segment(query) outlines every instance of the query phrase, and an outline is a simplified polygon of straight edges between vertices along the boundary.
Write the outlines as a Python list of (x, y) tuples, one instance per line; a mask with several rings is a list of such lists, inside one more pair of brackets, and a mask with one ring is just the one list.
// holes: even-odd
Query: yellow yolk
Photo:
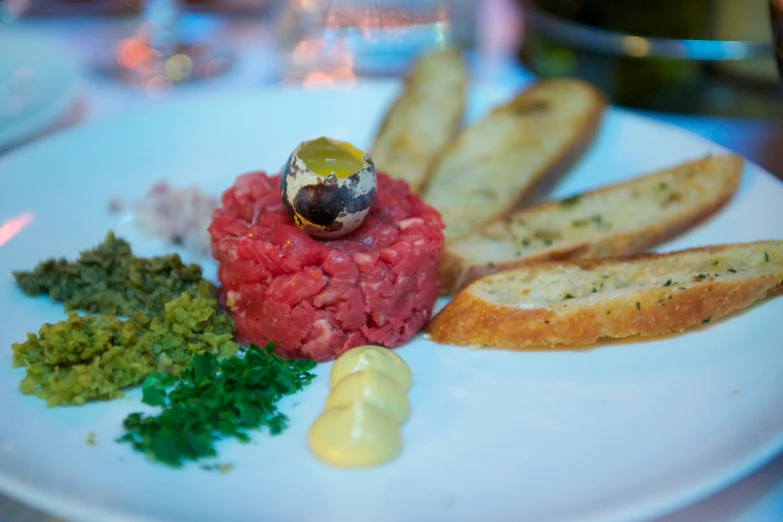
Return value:
[(344, 353), (335, 361), (330, 374), (330, 384), (334, 388), (338, 382), (350, 374), (368, 369), (383, 373), (398, 383), (406, 393), (412, 386), (412, 372), (404, 360), (391, 350), (383, 347), (368, 345), (350, 349)]
[(392, 459), (402, 450), (402, 439), (399, 425), (392, 416), (382, 410), (363, 401), (358, 401), (353, 403), (328, 409), (313, 423), (308, 435), (309, 446), (314, 455), (324, 462), (334, 466), (355, 468), (376, 466)]
[(321, 137), (307, 143), (297, 151), (297, 155), (305, 164), (310, 171), (320, 176), (326, 177), (333, 173), (340, 179), (344, 179), (364, 168), (363, 152), (349, 143), (330, 139), (325, 137)]
[(397, 382), (387, 375), (371, 369), (350, 374), (340, 380), (332, 390), (327, 398), (326, 405), (327, 409), (348, 405), (361, 401), (381, 409), (393, 417), (397, 423), (401, 424), (406, 421), (410, 413), (410, 402), (403, 388)]

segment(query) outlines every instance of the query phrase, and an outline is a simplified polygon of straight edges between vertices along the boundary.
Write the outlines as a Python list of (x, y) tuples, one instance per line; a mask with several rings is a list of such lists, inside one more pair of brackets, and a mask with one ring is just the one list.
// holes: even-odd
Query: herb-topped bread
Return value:
[(783, 241), (763, 241), (754, 243), (704, 247), (663, 254), (645, 254), (636, 256), (564, 262), (547, 262), (511, 270), (479, 279), (457, 295), (428, 325), (427, 331), (436, 342), (484, 347), (523, 348), (591, 344), (603, 338), (662, 335), (681, 331), (711, 322), (763, 299), (783, 293)]
[(468, 83), (468, 72), (458, 50), (447, 50), (424, 54), (417, 60), (406, 82), (403, 92), (390, 107), (384, 119), (370, 153), (378, 170), (384, 171), (392, 177), (405, 180), (414, 192), (420, 192), (427, 181), (433, 163), (459, 130), (462, 120)]
[(591, 85), (577, 80), (557, 79), (541, 81), (518, 95), (506, 105), (496, 108), (486, 118), (466, 128), (451, 142), (435, 165), (423, 198), (441, 213), (447, 226), (445, 234), (448, 241), (464, 236), (491, 219), (504, 216), (544, 191), (579, 158), (592, 142), (606, 104), (603, 96)]
[(728, 155), (702, 159), (562, 200), (543, 203), (496, 219), (472, 234), (448, 244), (442, 256), (440, 268), (443, 294), (453, 293), (481, 276), (532, 263), (550, 260), (599, 257), (638, 253), (670, 238), (712, 215), (728, 201), (739, 185), (744, 161), (738, 156)]

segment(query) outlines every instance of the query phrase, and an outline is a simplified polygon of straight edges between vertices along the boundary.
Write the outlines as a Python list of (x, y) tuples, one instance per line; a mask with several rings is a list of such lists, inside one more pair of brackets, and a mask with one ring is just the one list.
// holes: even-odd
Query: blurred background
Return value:
[(5, 150), (42, 134), (81, 122), (112, 116), (142, 105), (209, 89), (216, 91), (280, 83), (327, 84), (352, 82), (361, 77), (400, 76), (418, 52), (453, 44), (466, 50), (477, 76), (488, 82), (521, 85), (535, 76), (580, 76), (600, 86), (617, 104), (681, 125), (738, 151), (783, 177), (783, 155), (775, 154), (783, 145), (783, 98), (775, 58), (772, 28), (777, 0), (373, 0), (0, 0), (0, 109), (0, 150)]
[[(0, 0), (0, 104), (0, 151), (48, 130), (118, 113), (146, 102), (185, 96), (194, 91), (243, 88), (280, 83), (326, 84), (351, 82), (362, 77), (401, 76), (414, 56), (428, 49), (452, 45), (462, 47), (473, 62), (474, 73), (486, 81), (520, 85), (534, 77), (580, 76), (600, 86), (617, 104), (681, 125), (747, 155), (778, 175), (783, 175), (783, 158), (774, 152), (783, 146), (783, 99), (773, 43), (774, 12), (779, 0), (295, 0)], [(31, 121), (28, 114), (37, 111), (37, 121)]]
[[(342, 87), (365, 78), (400, 77), (417, 54), (433, 48), (455, 45), (464, 49), (477, 83), (517, 89), (536, 77), (579, 76), (599, 85), (617, 105), (691, 130), (741, 153), (783, 179), (783, 92), (776, 55), (783, 63), (783, 0), (0, 0), (0, 158), (17, 147), (66, 128), (119, 116), (153, 105), (209, 93), (225, 97), (233, 92), (281, 84)], [(783, 459), (779, 459), (705, 507), (692, 508), (668, 521), (703, 520), (725, 507), (751, 512), (774, 489), (773, 506), (783, 495)], [(0, 522), (53, 520), (0, 496)]]

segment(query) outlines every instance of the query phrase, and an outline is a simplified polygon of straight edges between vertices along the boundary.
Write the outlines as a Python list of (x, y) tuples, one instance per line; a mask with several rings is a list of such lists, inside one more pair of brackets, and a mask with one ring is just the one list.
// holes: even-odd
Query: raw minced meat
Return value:
[(443, 244), (443, 223), (438, 212), (411, 193), (406, 183), (378, 172), (376, 200), (363, 225), (346, 237), (335, 240), (321, 240), (310, 237), (292, 223), (280, 198), (280, 177), (259, 172), (242, 175), (222, 197), (222, 207), (214, 211), (209, 229), (213, 256), (219, 263), (218, 276), (222, 284), (221, 298), (234, 314), (239, 341), (262, 345), (273, 341), (280, 356), (309, 358), (319, 361), (331, 360), (352, 347), (370, 343), (394, 348), (411, 339), (427, 322), (439, 293), (438, 261)]

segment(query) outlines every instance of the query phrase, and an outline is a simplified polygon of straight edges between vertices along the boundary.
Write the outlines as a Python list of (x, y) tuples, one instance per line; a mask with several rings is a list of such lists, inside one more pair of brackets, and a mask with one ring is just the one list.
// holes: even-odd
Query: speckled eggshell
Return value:
[(346, 235), (359, 227), (369, 212), (375, 198), (377, 183), (374, 163), (368, 153), (363, 156), (364, 165), (362, 169), (346, 178), (340, 179), (333, 175), (324, 177), (309, 170), (303, 160), (298, 157), (297, 153), (306, 142), (302, 142), (290, 156), (283, 169), (281, 184), (281, 196), (284, 204), (294, 223), (309, 235), (321, 238), (336, 238)]

